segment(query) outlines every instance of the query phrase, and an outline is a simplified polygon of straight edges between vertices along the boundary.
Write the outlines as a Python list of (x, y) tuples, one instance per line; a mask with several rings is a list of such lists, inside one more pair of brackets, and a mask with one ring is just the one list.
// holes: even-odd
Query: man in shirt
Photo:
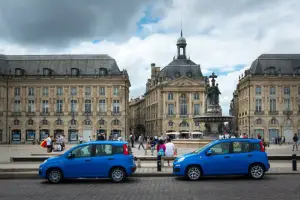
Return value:
[(47, 152), (50, 153), (52, 152), (53, 148), (52, 149), (53, 141), (53, 136), (49, 136), (46, 140), (47, 146), (46, 144), (47, 148)]
[(296, 146), (296, 151), (298, 151), (298, 141), (299, 139), (296, 133), (293, 138), (293, 150), (292, 150), (293, 152)]
[[(168, 157), (173, 157), (174, 155), (175, 150), (175, 146), (172, 142), (170, 138), (169, 139), (168, 137), (167, 142), (165, 145), (166, 149), (165, 151), (165, 155)], [(170, 166), (169, 159), (168, 161), (168, 166)]]

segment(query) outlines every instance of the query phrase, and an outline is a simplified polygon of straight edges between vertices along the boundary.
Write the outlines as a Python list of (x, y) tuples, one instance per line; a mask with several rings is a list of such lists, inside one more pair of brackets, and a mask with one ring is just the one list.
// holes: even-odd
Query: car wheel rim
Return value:
[(61, 176), (60, 172), (56, 171), (52, 171), (51, 173), (50, 171), (49, 177), (50, 181), (55, 183), (60, 181), (61, 177)]
[(123, 179), (124, 175), (123, 171), (119, 169), (117, 169), (113, 171), (112, 176), (113, 180), (116, 181), (121, 181)]
[(191, 180), (196, 180), (200, 178), (201, 174), (200, 170), (198, 168), (194, 167), (192, 168), (190, 168), (188, 172), (188, 175)]
[(257, 165), (255, 167), (254, 165), (251, 169), (251, 173), (252, 177), (257, 178), (261, 178), (263, 175), (264, 171), (262, 167)]

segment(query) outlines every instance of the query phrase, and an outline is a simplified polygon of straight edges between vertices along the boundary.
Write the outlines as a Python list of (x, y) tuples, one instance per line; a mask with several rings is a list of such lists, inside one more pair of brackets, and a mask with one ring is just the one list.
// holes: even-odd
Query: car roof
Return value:
[(254, 138), (231, 138), (229, 139), (221, 139), (216, 141), (221, 142), (243, 142), (247, 141), (245, 142), (256, 143), (261, 141), (261, 140)]
[(108, 140), (105, 140), (101, 141), (94, 141), (83, 143), (82, 144), (82, 145), (91, 144), (114, 144), (119, 145), (128, 144), (128, 142), (122, 141), (110, 140), (106, 141)]

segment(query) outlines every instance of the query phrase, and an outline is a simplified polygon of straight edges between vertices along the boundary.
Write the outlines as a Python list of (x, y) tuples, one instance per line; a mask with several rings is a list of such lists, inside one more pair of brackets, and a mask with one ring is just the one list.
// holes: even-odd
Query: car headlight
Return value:
[(177, 162), (181, 162), (186, 159), (185, 158), (185, 157), (182, 157), (178, 159)]

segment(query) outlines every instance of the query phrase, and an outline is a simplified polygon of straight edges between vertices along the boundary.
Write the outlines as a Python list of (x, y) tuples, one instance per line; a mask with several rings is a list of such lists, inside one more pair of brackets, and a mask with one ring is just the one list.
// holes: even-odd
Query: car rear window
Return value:
[(113, 146), (112, 150), (113, 154), (123, 154), (124, 152), (123, 146)]
[(255, 151), (260, 151), (261, 148), (259, 143), (252, 143), (251, 147), (252, 145), (252, 150)]

